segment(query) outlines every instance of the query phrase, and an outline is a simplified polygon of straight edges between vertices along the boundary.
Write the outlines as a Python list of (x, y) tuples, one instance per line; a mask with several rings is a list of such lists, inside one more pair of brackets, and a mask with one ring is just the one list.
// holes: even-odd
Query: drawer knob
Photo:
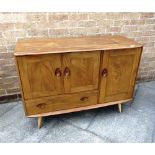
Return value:
[(80, 100), (84, 102), (87, 101), (88, 101), (88, 97), (82, 97)]
[(37, 105), (38, 108), (43, 109), (47, 106), (46, 105), (45, 103), (41, 103)]
[(55, 73), (56, 78), (57, 77), (61, 77), (61, 72), (60, 68), (56, 68)]
[(108, 71), (105, 67), (102, 72), (102, 77), (107, 77), (108, 73)]
[(64, 76), (67, 76), (65, 77), (70, 76), (71, 73), (69, 68), (67, 66), (64, 71)]

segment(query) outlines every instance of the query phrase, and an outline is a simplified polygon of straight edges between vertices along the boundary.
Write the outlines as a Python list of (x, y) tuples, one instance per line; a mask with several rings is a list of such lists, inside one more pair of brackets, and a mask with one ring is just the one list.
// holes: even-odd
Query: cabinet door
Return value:
[(17, 58), (21, 80), (22, 88), (23, 88), (24, 98), (27, 99), (36, 98), (46, 96), (61, 94), (62, 92), (62, 83), (63, 81), (61, 73), (61, 56), (58, 54), (50, 54), (48, 55), (44, 55), (26, 56), (22, 56)]
[(100, 99), (99, 101), (100, 103), (109, 102), (127, 99), (133, 98), (132, 97), (135, 81), (136, 75), (140, 58), (141, 52), (141, 48), (137, 48), (135, 49), (129, 49), (117, 50), (105, 51), (103, 55), (102, 65), (101, 70), (101, 82), (100, 95)]
[(100, 51), (95, 51), (91, 52), (86, 52), (72, 53), (68, 53), (63, 55), (63, 61), (64, 79), (64, 89), (65, 93), (71, 93), (83, 91), (92, 90), (98, 89), (99, 68), (100, 60)]

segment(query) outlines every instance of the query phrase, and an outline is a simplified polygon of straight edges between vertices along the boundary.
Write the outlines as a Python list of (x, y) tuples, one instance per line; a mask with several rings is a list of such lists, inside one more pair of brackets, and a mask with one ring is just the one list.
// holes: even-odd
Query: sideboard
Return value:
[(42, 117), (47, 116), (78, 111), (96, 108), (117, 104), (120, 112), (121, 112), (121, 104), (132, 100), (136, 78), (142, 50), (142, 45), (134, 41), (123, 36), (111, 35), (103, 36), (93, 36), (83, 37), (65, 38), (43, 39), (30, 39), (20, 40), (17, 42), (14, 54), (20, 79), (20, 85), (24, 108), (26, 116), (31, 117), (38, 117), (38, 127), (40, 128), (42, 124)]

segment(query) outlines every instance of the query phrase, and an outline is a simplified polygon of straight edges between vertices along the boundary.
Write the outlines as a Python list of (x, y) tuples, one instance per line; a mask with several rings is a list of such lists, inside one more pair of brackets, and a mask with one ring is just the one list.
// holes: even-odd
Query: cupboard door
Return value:
[(18, 65), (21, 78), (21, 82), (24, 94), (24, 98), (26, 99), (30, 99), (35, 98), (46, 96), (61, 94), (62, 92), (62, 82), (63, 82), (61, 70), (61, 55), (57, 54), (51, 54), (53, 55), (48, 54), (47, 55), (23, 56), (17, 58)]
[(135, 80), (139, 62), (141, 53), (141, 48), (138, 48), (134, 49), (129, 49), (117, 50), (105, 51), (103, 55), (103, 58), (101, 70), (101, 78), (100, 97), (99, 102), (101, 103), (105, 102), (109, 102), (121, 100), (128, 99), (132, 98), (132, 96), (134, 88)]
[(87, 52), (71, 53), (67, 53), (63, 55), (63, 61), (64, 79), (64, 89), (65, 93), (71, 93), (83, 91), (92, 90), (98, 89), (98, 81), (99, 73), (100, 55), (100, 51), (94, 51), (92, 52)]

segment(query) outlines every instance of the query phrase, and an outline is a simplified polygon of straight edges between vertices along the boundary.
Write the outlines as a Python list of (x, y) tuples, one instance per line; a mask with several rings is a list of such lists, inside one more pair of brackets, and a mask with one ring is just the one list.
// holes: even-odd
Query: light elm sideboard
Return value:
[(42, 117), (47, 116), (78, 111), (96, 108), (117, 104), (120, 112), (121, 112), (121, 104), (126, 102), (132, 100), (136, 77), (140, 60), (142, 49), (142, 45), (134, 41), (122, 36), (107, 36), (97, 36), (74, 38), (41, 39), (34, 39), (18, 40), (14, 54), (16, 59), (17, 69), (19, 73), (21, 90), (24, 108), (26, 116), (31, 117), (38, 117), (38, 126), (40, 129), (42, 122)]

